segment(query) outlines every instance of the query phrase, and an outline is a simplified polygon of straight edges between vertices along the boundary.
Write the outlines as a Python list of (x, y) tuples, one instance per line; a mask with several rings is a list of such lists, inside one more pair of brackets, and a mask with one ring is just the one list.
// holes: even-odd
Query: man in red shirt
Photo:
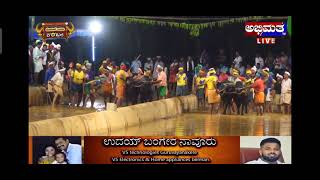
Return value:
[(259, 115), (259, 113), (262, 117), (263, 113), (263, 108), (265, 96), (264, 91), (265, 87), (264, 82), (260, 77), (258, 77), (254, 80), (256, 81), (250, 86), (253, 88), (254, 88), (255, 95), (254, 100), (256, 107), (257, 115)]

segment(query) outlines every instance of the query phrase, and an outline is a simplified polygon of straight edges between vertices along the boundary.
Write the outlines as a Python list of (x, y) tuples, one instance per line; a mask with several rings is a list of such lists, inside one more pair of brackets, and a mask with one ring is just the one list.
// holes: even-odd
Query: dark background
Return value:
[[(38, 164), (38, 160), (40, 157), (45, 155), (45, 150), (46, 146), (50, 145), (54, 145), (52, 146), (56, 147), (54, 142), (57, 137), (43, 136), (34, 136), (33, 139), (33, 164)], [(73, 144), (77, 144), (81, 145), (81, 137), (72, 136), (68, 136), (69, 142)]]
[[(125, 165), (104, 165), (100, 166), (96, 165), (70, 166), (55, 166), (27, 165), (28, 161), (28, 79), (28, 54), (27, 50), (28, 44), (28, 14), (35, 12), (34, 3), (29, 4), (33, 6), (29, 8), (23, 8), (26, 12), (22, 15), (11, 16), (4, 11), (1, 11), (7, 14), (0, 17), (0, 26), (3, 30), (3, 54), (0, 54), (0, 59), (9, 64), (13, 61), (15, 66), (8, 68), (4, 68), (5, 74), (11, 76), (4, 82), (10, 82), (10, 96), (6, 88), (2, 88), (5, 104), (2, 109), (11, 118), (3, 118), (3, 142), (4, 148), (2, 148), (4, 156), (3, 162), (7, 162), (2, 171), (11, 176), (28, 177), (55, 177), (63, 175), (65, 177), (69, 176), (73, 178), (87, 175), (92, 179), (92, 175), (98, 175), (109, 178), (109, 174), (120, 176), (136, 174), (142, 176), (156, 173), (168, 177), (168, 173), (191, 176), (193, 172), (197, 177), (206, 173), (210, 173), (209, 177), (233, 177), (241, 175), (247, 179), (251, 177), (253, 179), (287, 178), (301, 174), (307, 177), (312, 177), (316, 172), (312, 166), (317, 167), (317, 161), (314, 160), (315, 156), (311, 158), (305, 155), (311, 154), (309, 146), (314, 145), (317, 141), (315, 133), (319, 131), (318, 126), (314, 125), (318, 122), (314, 116), (317, 106), (312, 106), (315, 102), (315, 94), (310, 92), (310, 88), (306, 85), (315, 83), (314, 78), (305, 78), (308, 77), (318, 77), (316, 56), (311, 56), (316, 54), (318, 45), (307, 27), (315, 23), (314, 18), (304, 16), (305, 12), (299, 10), (307, 8), (301, 6), (300, 2), (296, 11), (287, 14), (295, 14), (292, 18), (293, 31), (292, 40), (292, 57), (294, 58), (293, 65), (294, 76), (292, 105), (292, 165), (274, 166), (254, 166), (232, 165), (201, 166), (193, 165), (175, 165), (149, 166), (137, 165), (133, 166)], [(226, 14), (225, 6), (204, 6), (208, 9), (201, 9), (203, 15), (203, 11), (217, 14), (220, 8), (220, 14)], [(235, 8), (239, 14), (252, 11), (252, 9), (261, 10), (256, 3), (251, 3), (251, 9)], [(288, 8), (288, 3), (283, 3), (284, 7), (280, 8), (278, 3), (273, 14), (285, 12), (281, 10), (291, 10), (295, 8)], [(150, 14), (156, 14), (154, 9), (150, 8), (140, 9), (140, 11), (132, 8), (131, 14), (143, 13), (148, 9)], [(106, 9), (104, 5), (99, 13), (105, 12), (110, 13), (113, 9), (115, 13), (116, 8), (110, 8)], [(184, 14), (188, 12), (195, 12), (181, 7), (179, 3), (180, 14)], [(91, 14), (96, 14), (97, 10), (92, 8)], [(79, 8), (69, 8), (72, 10), (79, 12)], [(82, 12), (86, 12), (91, 9), (86, 7)], [(166, 9), (168, 9), (168, 3), (163, 3)], [(174, 14), (172, 8), (170, 14)], [(162, 5), (159, 2), (156, 6)], [(8, 155), (8, 148), (11, 150)], [(193, 9), (195, 4), (191, 4)], [(175, 8), (174, 12), (178, 14)], [(299, 16), (296, 14), (302, 12)], [(313, 11), (308, 8), (311, 13)], [(161, 14), (159, 10), (157, 14)], [(237, 12), (232, 10), (233, 13)]]
[[(95, 55), (96, 63), (100, 64), (103, 59), (110, 57), (119, 64), (122, 61), (131, 61), (141, 53), (143, 62), (149, 56), (153, 57), (158, 55), (169, 57), (162, 60), (166, 63), (172, 62), (172, 57), (185, 57), (189, 55), (195, 56), (198, 61), (202, 50), (206, 49), (209, 54), (211, 64), (214, 61), (220, 47), (224, 50), (227, 57), (227, 62), (231, 63), (234, 58), (235, 51), (239, 50), (243, 60), (250, 64), (254, 64), (255, 53), (259, 52), (264, 58), (270, 50), (274, 55), (284, 51), (287, 55), (291, 54), (290, 44), (290, 40), (288, 36), (284, 37), (276, 37), (276, 45), (257, 45), (255, 37), (248, 37), (245, 35), (244, 22), (226, 25), (222, 27), (208, 28), (201, 31), (199, 37), (193, 37), (189, 35), (189, 32), (181, 29), (162, 26), (128, 23), (121, 22), (121, 21), (101, 16), (67, 16), (63, 17), (57, 16), (35, 16), (35, 25), (44, 22), (72, 22), (76, 29), (88, 29), (89, 22), (93, 20), (99, 21), (103, 26), (103, 30), (95, 36)], [(86, 59), (91, 60), (92, 42), (92, 37), (74, 37), (67, 40), (54, 40), (55, 44), (60, 43), (62, 46), (61, 54), (65, 62), (76, 61), (82, 62)], [(212, 22), (209, 20), (197, 22)], [(270, 21), (281, 21), (279, 20), (267, 20)], [(194, 24), (198, 21), (192, 21)], [(48, 40), (49, 43), (53, 42)]]

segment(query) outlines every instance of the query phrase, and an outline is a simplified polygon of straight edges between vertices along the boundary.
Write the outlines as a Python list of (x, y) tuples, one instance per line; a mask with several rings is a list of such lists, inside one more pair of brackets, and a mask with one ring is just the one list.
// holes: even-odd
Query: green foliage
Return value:
[[(155, 20), (151, 20), (147, 19), (137, 18), (122, 16), (108, 16), (106, 17), (116, 19), (118, 20), (125, 23), (133, 23), (149, 25), (156, 26), (164, 26), (172, 28), (177, 28), (189, 31), (189, 34), (193, 37), (198, 37), (203, 29), (209, 28), (213, 29), (214, 28), (220, 28), (228, 24), (245, 22), (248, 21), (256, 21), (271, 18), (271, 16), (254, 16), (238, 18), (231, 18), (227, 20), (217, 21), (206, 23), (190, 24), (192, 23), (181, 23), (165, 21)], [(291, 18), (290, 21), (290, 30), (289, 34), (291, 34)]]

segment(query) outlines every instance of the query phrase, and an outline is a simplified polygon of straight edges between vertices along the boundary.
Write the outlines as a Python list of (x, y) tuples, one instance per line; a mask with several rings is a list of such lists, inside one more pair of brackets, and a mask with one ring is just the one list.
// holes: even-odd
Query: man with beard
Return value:
[(263, 140), (262, 140), (260, 144), (260, 149), (259, 151), (260, 157), (259, 159), (247, 162), (244, 164), (284, 164), (284, 163), (279, 161), (279, 159), (281, 155), (281, 144), (279, 140), (275, 138), (268, 138)]
[(64, 153), (65, 153), (67, 158), (69, 162), (69, 164), (82, 164), (82, 149), (81, 145), (77, 144), (74, 144), (70, 143), (68, 138), (64, 137), (59, 137), (55, 139), (55, 144), (57, 148), (58, 149)]

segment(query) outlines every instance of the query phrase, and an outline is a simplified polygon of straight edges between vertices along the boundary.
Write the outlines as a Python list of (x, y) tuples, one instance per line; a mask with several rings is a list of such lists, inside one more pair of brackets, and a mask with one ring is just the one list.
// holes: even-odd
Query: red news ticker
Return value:
[(257, 44), (275, 44), (275, 38), (271, 38), (267, 37), (268, 38), (257, 38)]

